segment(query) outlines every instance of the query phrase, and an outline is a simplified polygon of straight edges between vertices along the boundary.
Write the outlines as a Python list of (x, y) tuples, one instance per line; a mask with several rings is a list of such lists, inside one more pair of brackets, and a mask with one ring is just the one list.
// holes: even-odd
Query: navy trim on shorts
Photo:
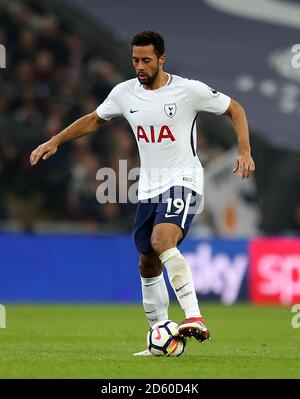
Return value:
[(191, 129), (190, 140), (192, 151), (194, 156), (196, 156), (195, 144), (194, 142), (193, 131), (197, 116), (198, 116), (198, 113), (197, 113), (193, 120)]

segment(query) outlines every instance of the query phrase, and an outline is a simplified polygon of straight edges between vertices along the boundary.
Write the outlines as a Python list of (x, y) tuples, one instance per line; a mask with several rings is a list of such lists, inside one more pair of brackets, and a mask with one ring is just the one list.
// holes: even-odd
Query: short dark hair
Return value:
[(132, 39), (131, 44), (133, 46), (144, 46), (151, 45), (151, 43), (154, 47), (154, 50), (158, 57), (159, 57), (165, 53), (165, 49), (164, 40), (162, 36), (158, 33), (153, 31), (148, 30), (136, 34)]

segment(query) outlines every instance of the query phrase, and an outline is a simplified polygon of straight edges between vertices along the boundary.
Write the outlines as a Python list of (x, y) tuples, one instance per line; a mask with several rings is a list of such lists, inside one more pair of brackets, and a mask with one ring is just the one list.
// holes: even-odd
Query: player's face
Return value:
[(165, 59), (164, 55), (158, 58), (158, 57), (154, 50), (154, 46), (152, 44), (147, 46), (133, 46), (132, 53), (132, 59), (133, 65), (135, 69), (137, 78), (138, 78), (141, 84), (145, 85), (149, 85), (153, 83), (158, 75), (159, 71), (163, 64)]

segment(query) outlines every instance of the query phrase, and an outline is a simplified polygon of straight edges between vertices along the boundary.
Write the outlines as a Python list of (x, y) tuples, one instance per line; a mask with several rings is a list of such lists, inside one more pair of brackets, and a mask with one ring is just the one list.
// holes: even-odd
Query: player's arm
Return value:
[(106, 120), (100, 118), (96, 111), (95, 111), (80, 118), (67, 127), (48, 141), (40, 145), (31, 153), (30, 160), (31, 166), (36, 165), (41, 158), (45, 160), (55, 154), (57, 150), (60, 145), (66, 142), (83, 136), (91, 133), (98, 129)]
[(255, 164), (252, 158), (251, 154), (251, 150), (249, 137), (248, 124), (246, 114), (242, 106), (236, 101), (231, 99), (229, 106), (224, 114), (228, 116), (232, 119), (232, 123), (237, 137), (238, 145), (238, 150), (239, 154), (234, 166), (233, 173), (237, 172), (242, 179), (247, 178), (251, 176), (255, 170)]

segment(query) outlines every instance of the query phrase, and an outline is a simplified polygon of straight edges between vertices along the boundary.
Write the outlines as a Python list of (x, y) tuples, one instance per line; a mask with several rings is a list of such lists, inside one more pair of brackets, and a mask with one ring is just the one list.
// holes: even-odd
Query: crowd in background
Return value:
[[(67, 25), (63, 18), (16, 0), (0, 0), (0, 44), (6, 47), (6, 68), (0, 69), (0, 230), (52, 231), (56, 231), (79, 231), (94, 232), (98, 231), (131, 232), (136, 204), (118, 202), (118, 189), (126, 184), (126, 191), (134, 181), (125, 181), (124, 175), (119, 179), (119, 160), (127, 160), (127, 170), (139, 167), (139, 158), (136, 143), (128, 123), (120, 117), (106, 124), (95, 133), (64, 144), (52, 158), (31, 168), (29, 161), (31, 151), (80, 117), (95, 110), (116, 84), (133, 76), (125, 76), (119, 69), (117, 62), (108, 61), (109, 56), (101, 54), (81, 37), (74, 26)], [(260, 212), (256, 231), (268, 234), (286, 233), (293, 234), (300, 231), (300, 206), (299, 177), (300, 157), (298, 152), (272, 148), (260, 139), (260, 135), (251, 134), (252, 152), (256, 163), (255, 184), (258, 198), (244, 198), (243, 203)], [(201, 112), (197, 119), (197, 153), (204, 167), (237, 142), (235, 134), (227, 118)], [(116, 171), (117, 202), (100, 204), (95, 196), (102, 181), (96, 179), (97, 172), (102, 168), (111, 168)], [(215, 224), (208, 209), (210, 200), (207, 196), (205, 211), (194, 223), (196, 230), (210, 235), (222, 234)], [(242, 220), (244, 226), (250, 223)]]
[[(29, 163), (30, 153), (35, 147), (48, 139), (78, 118), (94, 110), (103, 101), (114, 85), (127, 78), (121, 74), (113, 63), (99, 57), (93, 49), (89, 48), (79, 36), (62, 23), (57, 16), (42, 13), (19, 2), (0, 0), (0, 43), (6, 47), (6, 68), (0, 71), (0, 221), (19, 221), (23, 229), (32, 230), (35, 222), (49, 222), (66, 220), (81, 223), (84, 229), (95, 230), (102, 224), (116, 231), (127, 231), (131, 230), (135, 209), (135, 204), (99, 204), (96, 199), (96, 190), (100, 183), (96, 179), (96, 174), (100, 167), (111, 167), (117, 171), (119, 159), (128, 160), (128, 168), (137, 167), (139, 162), (135, 140), (126, 121), (118, 119), (107, 124), (96, 133), (63, 145), (54, 157), (32, 168)], [(222, 148), (208, 143), (200, 120), (199, 125), (198, 147), (204, 163), (219, 152)]]

